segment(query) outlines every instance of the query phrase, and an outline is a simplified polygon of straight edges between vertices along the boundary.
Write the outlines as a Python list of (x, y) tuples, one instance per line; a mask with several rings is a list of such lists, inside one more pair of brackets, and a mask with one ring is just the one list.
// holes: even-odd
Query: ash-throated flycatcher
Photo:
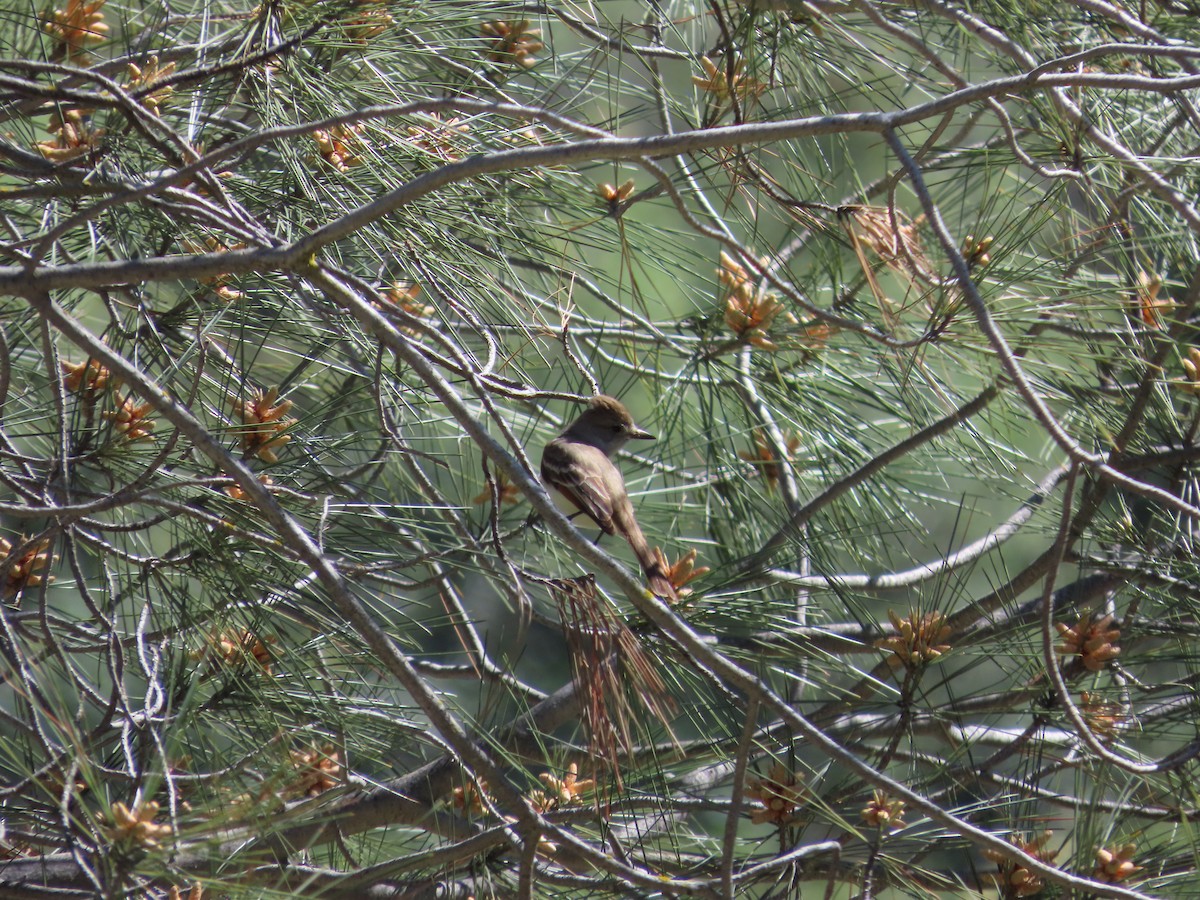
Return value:
[(621, 473), (610, 457), (632, 439), (654, 440), (654, 436), (638, 427), (623, 404), (611, 396), (598, 395), (590, 401), (587, 409), (544, 449), (541, 461), (541, 476), (546, 485), (554, 488), (609, 535), (619, 534), (630, 544), (655, 594), (674, 601), (677, 595), (658, 556), (650, 549), (636, 519)]

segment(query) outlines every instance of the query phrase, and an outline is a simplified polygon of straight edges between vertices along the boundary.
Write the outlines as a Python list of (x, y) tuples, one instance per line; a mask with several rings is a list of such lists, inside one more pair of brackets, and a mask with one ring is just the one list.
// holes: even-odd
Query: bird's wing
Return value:
[(604, 475), (613, 465), (599, 448), (573, 441), (569, 447), (557, 439), (546, 446), (541, 463), (541, 473), (546, 484), (555, 488), (587, 515), (606, 533), (611, 535), (615, 533), (613, 518), (613, 499)]

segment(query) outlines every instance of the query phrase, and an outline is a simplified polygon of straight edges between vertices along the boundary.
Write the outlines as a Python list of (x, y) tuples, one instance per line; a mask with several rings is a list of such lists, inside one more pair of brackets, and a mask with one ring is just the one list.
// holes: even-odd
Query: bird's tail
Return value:
[(675, 602), (678, 598), (676, 590), (670, 579), (661, 554), (652, 550), (643, 542), (641, 547), (633, 547), (652, 591), (660, 597), (670, 602)]
[(613, 519), (616, 528), (625, 538), (633, 550), (649, 583), (651, 590), (660, 597), (670, 602), (675, 602), (679, 598), (668, 574), (668, 568), (660, 551), (650, 548), (626, 498), (624, 503), (618, 504), (614, 510)]

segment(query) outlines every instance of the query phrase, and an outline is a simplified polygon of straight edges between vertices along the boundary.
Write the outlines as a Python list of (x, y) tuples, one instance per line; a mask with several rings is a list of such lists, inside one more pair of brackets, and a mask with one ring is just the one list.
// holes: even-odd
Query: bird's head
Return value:
[(605, 395), (597, 395), (590, 400), (587, 408), (566, 431), (564, 436), (599, 447), (607, 454), (615, 453), (630, 440), (636, 439), (653, 440), (654, 436), (637, 426), (625, 406), (615, 398)]

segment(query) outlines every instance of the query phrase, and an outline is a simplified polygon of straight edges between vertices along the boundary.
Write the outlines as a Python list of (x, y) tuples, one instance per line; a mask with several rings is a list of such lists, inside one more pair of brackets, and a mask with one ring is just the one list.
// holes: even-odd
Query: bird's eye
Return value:
[(619, 433), (623, 430), (623, 426), (618, 423), (611, 426), (611, 428), (614, 433)]

